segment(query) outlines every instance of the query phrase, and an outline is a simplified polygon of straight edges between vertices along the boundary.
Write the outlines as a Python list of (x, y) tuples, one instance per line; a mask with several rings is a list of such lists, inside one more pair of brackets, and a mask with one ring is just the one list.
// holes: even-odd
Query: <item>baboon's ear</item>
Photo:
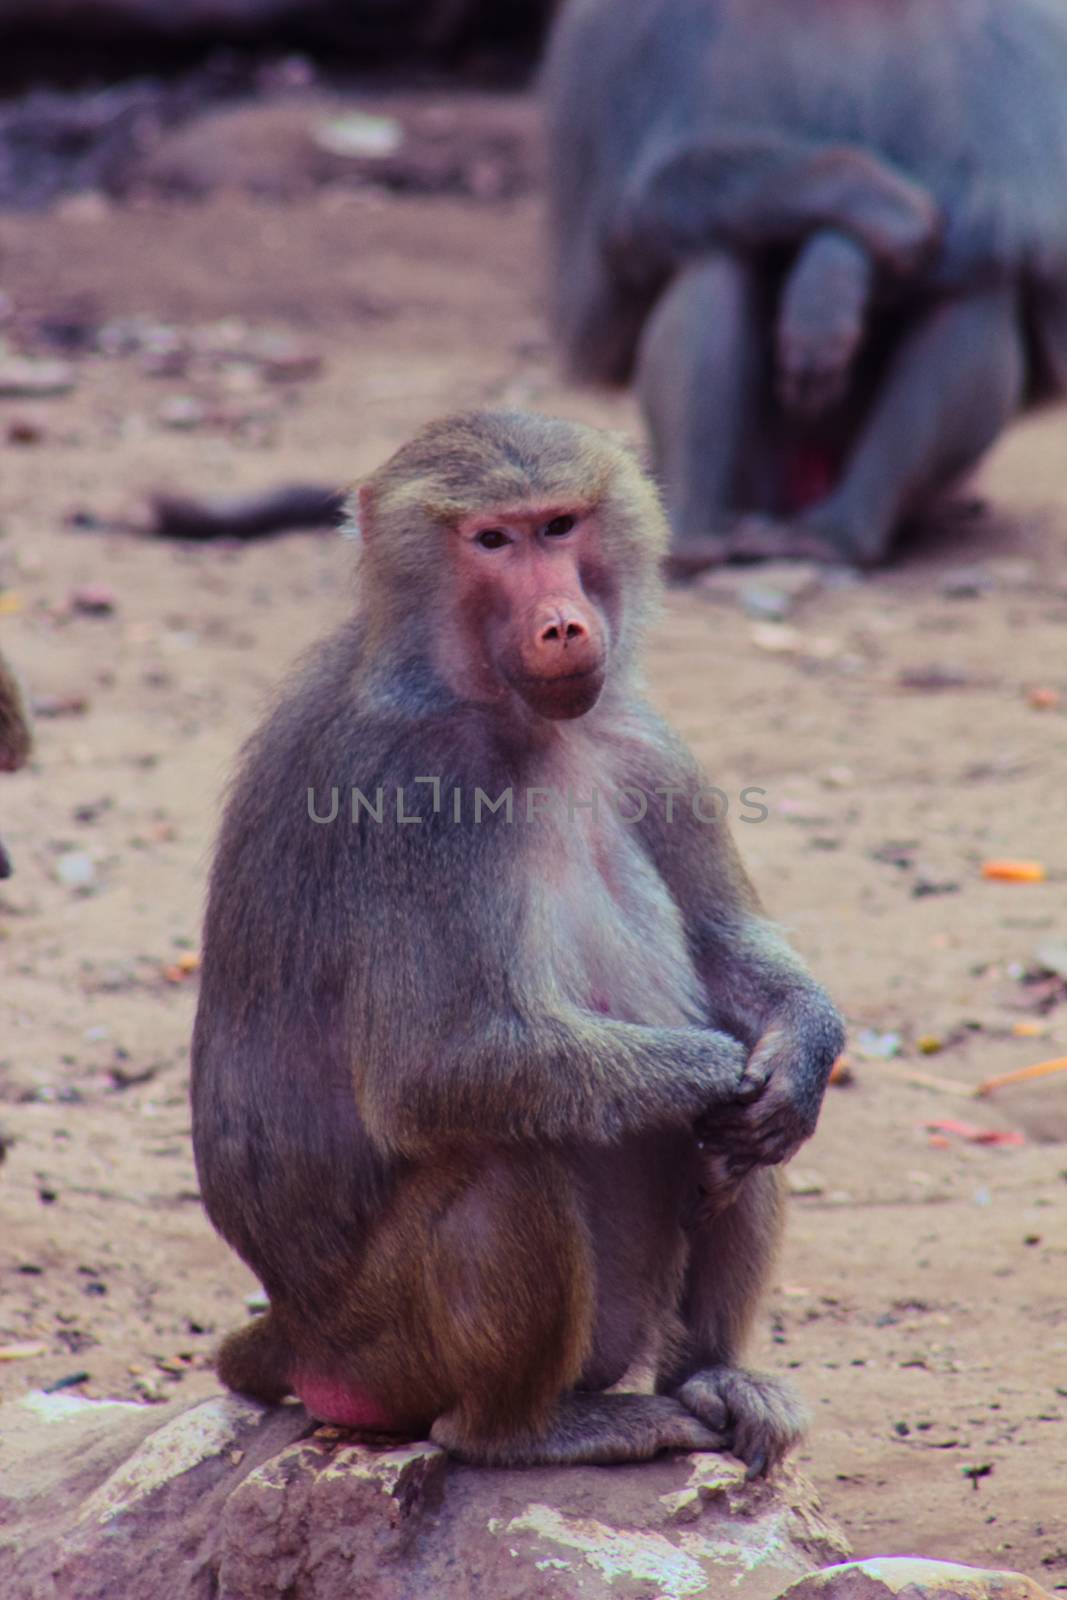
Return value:
[(376, 518), (375, 511), (374, 493), (369, 483), (365, 482), (356, 486), (346, 502), (346, 517), (342, 531), (345, 537), (368, 542), (374, 535)]

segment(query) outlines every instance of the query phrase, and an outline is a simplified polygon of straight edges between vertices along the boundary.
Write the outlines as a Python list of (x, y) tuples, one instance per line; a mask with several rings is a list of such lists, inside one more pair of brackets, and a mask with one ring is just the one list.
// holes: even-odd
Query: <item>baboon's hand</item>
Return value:
[(697, 1132), (706, 1148), (720, 1157), (725, 1174), (735, 1180), (756, 1165), (774, 1165), (789, 1160), (815, 1130), (829, 1071), (843, 1044), (842, 1028), (834, 1013), (807, 1018), (799, 1024), (779, 1024), (768, 1029), (754, 1047), (733, 1103), (724, 1105), (699, 1120)]
[(715, 1121), (723, 1109), (734, 1105), (749, 1068), (749, 1055), (744, 1044), (731, 1034), (715, 1029), (693, 1027), (677, 1032), (671, 1070), (675, 1091), (675, 1106), (699, 1126), (705, 1121)]

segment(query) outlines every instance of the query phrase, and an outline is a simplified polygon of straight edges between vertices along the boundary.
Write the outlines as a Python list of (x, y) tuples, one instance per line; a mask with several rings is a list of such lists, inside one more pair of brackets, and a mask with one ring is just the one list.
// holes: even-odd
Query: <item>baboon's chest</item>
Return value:
[(529, 928), (549, 983), (581, 1007), (624, 1021), (671, 1026), (707, 1021), (691, 960), (679, 908), (643, 848), (633, 825), (622, 821), (602, 795), (595, 815), (566, 806), (546, 824), (544, 868), (531, 897)]

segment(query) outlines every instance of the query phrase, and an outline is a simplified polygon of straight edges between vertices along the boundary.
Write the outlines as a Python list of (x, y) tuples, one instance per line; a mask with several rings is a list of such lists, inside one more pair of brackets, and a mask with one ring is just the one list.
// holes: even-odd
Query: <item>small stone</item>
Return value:
[(757, 619), (771, 621), (783, 621), (789, 616), (794, 607), (794, 603), (789, 595), (780, 590), (770, 587), (763, 583), (751, 585), (741, 592), (741, 605), (747, 615)]
[(826, 1189), (826, 1182), (822, 1175), (813, 1170), (795, 1169), (787, 1169), (787, 1184), (789, 1193), (795, 1197), (816, 1196), (824, 1194)]
[(1019, 589), (1026, 588), (1035, 583), (1038, 577), (1037, 563), (1031, 559), (1020, 557), (989, 557), (983, 564), (984, 570), (997, 587), (1004, 589)]
[(69, 693), (67, 694), (43, 695), (34, 697), (32, 701), (32, 711), (35, 717), (49, 719), (83, 715), (89, 708), (89, 702), (83, 694)]
[(195, 397), (190, 395), (175, 395), (164, 401), (157, 414), (162, 425), (175, 430), (192, 430), (202, 425), (207, 417), (204, 405)]
[(939, 692), (957, 689), (980, 687), (983, 681), (974, 673), (966, 669), (935, 663), (900, 670), (896, 681), (901, 688), (929, 692)]
[(994, 581), (986, 569), (979, 566), (971, 566), (954, 569), (944, 574), (939, 585), (939, 592), (947, 598), (977, 598), (991, 591), (994, 587)]
[(352, 112), (320, 123), (314, 130), (312, 137), (319, 148), (334, 156), (365, 159), (390, 157), (399, 151), (404, 141), (403, 126), (394, 118), (357, 112)]
[(76, 380), (74, 368), (70, 364), (60, 361), (13, 357), (0, 361), (0, 398), (45, 398), (65, 394), (74, 388)]
[(322, 358), (318, 351), (299, 340), (284, 334), (261, 334), (250, 340), (244, 353), (257, 363), (266, 379), (277, 382), (292, 382), (305, 380), (317, 375), (322, 367)]
[(922, 898), (957, 893), (960, 889), (960, 884), (953, 880), (933, 878), (925, 875), (921, 875), (913, 881), (911, 888), (912, 898)]
[(880, 1032), (870, 1029), (864, 1029), (855, 1037), (855, 1048), (862, 1057), (871, 1060), (887, 1060), (902, 1054), (903, 1042), (900, 1034), (896, 1032)]
[(1035, 952), (1035, 959), (1042, 972), (1058, 976), (1067, 982), (1067, 943), (1048, 942), (1039, 946)]
[(739, 595), (741, 606), (748, 615), (759, 620), (780, 621), (789, 616), (800, 602), (819, 590), (823, 584), (823, 573), (815, 563), (795, 562), (767, 562), (759, 568), (758, 576), (742, 584)]
[(798, 652), (802, 647), (802, 637), (798, 630), (778, 622), (762, 621), (753, 623), (750, 632), (751, 641), (759, 648), (770, 653), (789, 653)]
[(57, 862), (55, 870), (58, 881), (66, 887), (75, 890), (84, 892), (92, 888), (96, 880), (96, 869), (92, 860), (85, 852), (71, 851), (61, 855)]
[(116, 599), (113, 591), (105, 585), (93, 583), (80, 586), (70, 593), (69, 602), (71, 609), (77, 613), (89, 616), (105, 616), (113, 614), (116, 607)]
[(135, 1392), (146, 1402), (150, 1404), (164, 1404), (172, 1398), (172, 1391), (156, 1379), (145, 1375), (135, 1378), (133, 1385)]
[(41, 442), (45, 435), (45, 429), (37, 418), (26, 415), (11, 417), (7, 424), (7, 439), (11, 445), (33, 445)]

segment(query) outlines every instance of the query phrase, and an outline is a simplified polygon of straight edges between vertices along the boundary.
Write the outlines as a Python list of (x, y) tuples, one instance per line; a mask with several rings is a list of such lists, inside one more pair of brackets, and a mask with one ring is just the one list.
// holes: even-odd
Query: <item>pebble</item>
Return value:
[(888, 1060), (901, 1054), (903, 1047), (901, 1035), (895, 1032), (880, 1032), (870, 1029), (863, 1029), (856, 1037), (854, 1042), (857, 1052), (868, 1060)]
[(750, 632), (751, 641), (758, 648), (771, 653), (790, 653), (799, 651), (802, 647), (803, 641), (802, 636), (798, 630), (779, 622), (753, 622)]
[(792, 613), (795, 603), (791, 596), (783, 591), (761, 583), (747, 586), (740, 594), (741, 606), (747, 616), (760, 620), (783, 621)]
[(69, 603), (72, 610), (83, 615), (102, 616), (112, 614), (116, 607), (116, 598), (114, 592), (105, 585), (93, 583), (81, 586), (72, 591), (69, 597)]
[(787, 1173), (787, 1184), (789, 1193), (794, 1196), (818, 1196), (824, 1194), (826, 1189), (826, 1182), (821, 1174), (813, 1170), (789, 1169)]
[(250, 338), (241, 353), (259, 365), (264, 377), (273, 381), (300, 381), (316, 376), (322, 368), (322, 356), (304, 342), (284, 334), (264, 333)]
[(37, 418), (27, 415), (11, 417), (7, 424), (7, 441), (13, 445), (33, 445), (41, 442), (45, 436), (45, 428)]
[(799, 603), (826, 586), (825, 570), (817, 562), (765, 562), (755, 571), (750, 567), (722, 567), (703, 574), (696, 586), (710, 597), (738, 604), (747, 615), (758, 621), (781, 621), (790, 616)]
[(1059, 977), (1067, 981), (1067, 944), (1055, 943), (1046, 943), (1039, 946), (1035, 952), (1035, 958), (1042, 971)]
[(207, 415), (205, 407), (196, 397), (189, 395), (175, 395), (164, 401), (158, 411), (157, 416), (162, 425), (175, 430), (190, 430), (203, 425)]
[(67, 362), (15, 357), (0, 361), (0, 398), (41, 398), (62, 395), (73, 389), (76, 381), (74, 368)]
[(991, 591), (995, 586), (994, 579), (986, 568), (979, 566), (969, 566), (954, 569), (944, 574), (939, 584), (939, 593), (948, 598), (977, 598)]
[(404, 142), (404, 129), (398, 121), (391, 117), (353, 112), (321, 122), (313, 132), (314, 143), (321, 149), (335, 156), (354, 158), (386, 158), (397, 153)]
[(57, 861), (55, 870), (58, 881), (66, 887), (80, 891), (90, 889), (96, 881), (96, 870), (93, 861), (85, 852), (72, 851), (64, 854)]
[(987, 559), (984, 564), (984, 570), (999, 588), (1025, 588), (1035, 583), (1038, 579), (1038, 564), (1031, 559), (1020, 557), (998, 557)]
[(84, 695), (71, 693), (72, 694), (50, 694), (35, 696), (32, 701), (32, 709), (34, 716), (47, 719), (83, 715), (89, 710), (89, 703)]

